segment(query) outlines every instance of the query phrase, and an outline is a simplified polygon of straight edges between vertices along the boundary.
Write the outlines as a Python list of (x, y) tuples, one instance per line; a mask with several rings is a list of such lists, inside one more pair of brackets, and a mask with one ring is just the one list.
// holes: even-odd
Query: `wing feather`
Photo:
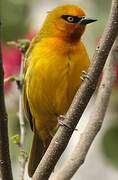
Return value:
[(25, 55), (24, 62), (24, 67), (23, 72), (24, 76), (23, 91), (23, 102), (24, 112), (27, 119), (29, 120), (32, 131), (33, 129), (33, 123), (32, 118), (33, 118), (31, 113), (29, 104), (26, 92), (26, 86), (25, 77), (29, 64), (31, 60), (29, 57), (31, 52), (32, 52), (32, 48), (33, 49), (35, 44), (40, 41), (38, 34), (32, 41)]

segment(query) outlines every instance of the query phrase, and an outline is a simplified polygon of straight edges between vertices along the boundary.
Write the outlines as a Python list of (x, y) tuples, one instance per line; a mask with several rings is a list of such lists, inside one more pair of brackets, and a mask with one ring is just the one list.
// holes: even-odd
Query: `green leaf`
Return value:
[(13, 143), (19, 145), (20, 143), (20, 135), (18, 134), (16, 134), (12, 136), (11, 139)]

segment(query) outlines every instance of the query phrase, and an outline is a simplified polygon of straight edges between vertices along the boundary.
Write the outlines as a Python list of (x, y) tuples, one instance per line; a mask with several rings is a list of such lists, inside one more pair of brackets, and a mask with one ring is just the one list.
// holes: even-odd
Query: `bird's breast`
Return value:
[(26, 77), (28, 77), (28, 86), (27, 93), (33, 108), (38, 112), (44, 114), (48, 113), (63, 114), (66, 112), (69, 107), (72, 100), (77, 90), (81, 83), (80, 78), (81, 71), (84, 70), (84, 61), (82, 60), (81, 53), (79, 56), (78, 52), (77, 47), (70, 47), (63, 44), (63, 43), (59, 46), (58, 42), (53, 43), (49, 47), (47, 43), (47, 48), (43, 48), (43, 45), (36, 48), (34, 48), (35, 53), (32, 52), (31, 62), (29, 67), (27, 73)]

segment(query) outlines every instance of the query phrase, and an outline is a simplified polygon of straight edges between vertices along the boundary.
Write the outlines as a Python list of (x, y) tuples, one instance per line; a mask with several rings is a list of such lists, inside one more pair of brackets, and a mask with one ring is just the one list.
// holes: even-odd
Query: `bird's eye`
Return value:
[(74, 16), (70, 15), (62, 15), (61, 18), (62, 18), (68, 22), (71, 23), (78, 23), (83, 17)]
[(74, 18), (71, 16), (70, 15), (67, 19), (68, 21), (72, 23), (73, 21), (74, 23)]

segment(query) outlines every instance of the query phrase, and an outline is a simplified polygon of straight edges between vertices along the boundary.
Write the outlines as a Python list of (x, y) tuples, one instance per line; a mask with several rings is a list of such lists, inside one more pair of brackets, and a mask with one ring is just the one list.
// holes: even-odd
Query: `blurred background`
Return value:
[[(0, 6), (0, 10), (2, 15), (2, 25), (3, 27), (2, 32), (3, 36), (2, 49), (4, 65), (5, 74), (5, 78), (9, 77), (12, 75), (17, 75), (19, 74), (21, 59), (21, 54), (18, 49), (9, 47), (6, 43), (10, 41), (15, 41), (19, 39), (25, 38), (32, 39), (32, 38), (40, 28), (46, 16), (48, 11), (52, 10), (55, 7), (62, 4), (77, 4), (81, 6), (86, 12), (89, 17), (93, 17), (98, 19), (98, 21), (87, 27), (85, 35), (83, 37), (84, 42), (87, 47), (90, 58), (92, 57), (96, 45), (101, 36), (108, 18), (110, 8), (111, 0), (85, 0), (87, 1), (79, 0), (39, 0), (1, 0)], [(114, 180), (118, 179), (118, 67), (116, 67), (116, 77), (108, 109), (106, 114), (104, 123), (102, 129), (95, 139), (90, 149), (84, 164), (78, 171), (72, 179), (75, 180), (92, 180), (97, 179), (106, 180)], [(6, 104), (9, 117), (9, 129), (10, 149), (13, 167), (14, 180), (19, 178), (19, 162), (18, 164), (19, 148), (13, 141), (12, 137), (20, 133), (19, 123), (18, 118), (18, 100), (19, 92), (15, 83), (6, 82), (5, 86)], [(86, 123), (94, 103), (93, 99), (89, 104), (89, 105), (82, 118), (78, 126), (80, 132), (75, 132), (70, 142), (66, 152), (63, 155), (57, 166), (56, 171), (61, 166), (76, 143), (82, 130)], [(29, 122), (25, 121), (27, 130), (26, 132), (25, 147), (26, 152), (29, 153), (31, 143), (32, 133), (29, 126)], [(29, 179), (26, 172), (25, 180)]]

